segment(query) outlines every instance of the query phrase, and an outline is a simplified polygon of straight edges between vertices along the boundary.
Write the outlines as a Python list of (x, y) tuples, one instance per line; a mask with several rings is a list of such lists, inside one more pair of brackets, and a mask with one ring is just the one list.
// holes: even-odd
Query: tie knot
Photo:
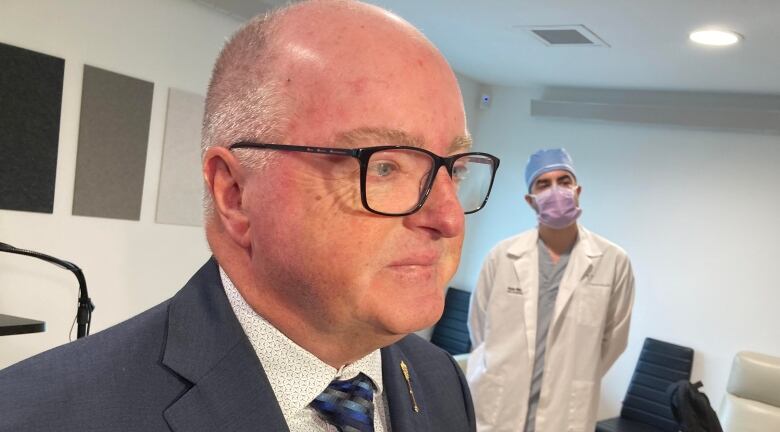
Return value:
[(310, 406), (314, 409), (329, 423), (335, 426), (342, 432), (373, 432), (373, 386), (371, 380), (365, 375), (361, 373), (354, 378), (347, 380), (333, 380), (326, 389), (311, 402)]

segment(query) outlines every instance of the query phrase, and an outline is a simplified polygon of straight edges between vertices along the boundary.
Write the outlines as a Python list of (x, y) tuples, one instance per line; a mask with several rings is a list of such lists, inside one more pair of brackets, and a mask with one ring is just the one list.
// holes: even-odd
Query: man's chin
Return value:
[[(443, 312), (443, 298), (441, 299), (433, 299), (426, 301), (421, 301), (409, 308), (399, 312), (387, 318), (383, 324), (384, 328), (388, 334), (399, 338), (415, 332), (429, 328), (438, 322)], [(391, 302), (387, 302), (389, 308)]]

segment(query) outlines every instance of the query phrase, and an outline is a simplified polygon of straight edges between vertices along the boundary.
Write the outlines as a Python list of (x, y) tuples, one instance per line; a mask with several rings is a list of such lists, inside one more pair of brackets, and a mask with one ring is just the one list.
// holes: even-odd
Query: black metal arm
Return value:
[(0, 252), (5, 252), (33, 257), (43, 260), (70, 271), (75, 275), (79, 283), (79, 293), (77, 314), (76, 318), (77, 324), (77, 338), (81, 338), (89, 334), (91, 315), (95, 307), (88, 295), (86, 282), (82, 270), (76, 265), (68, 261), (63, 260), (38, 252), (17, 248), (8, 244), (0, 242)]

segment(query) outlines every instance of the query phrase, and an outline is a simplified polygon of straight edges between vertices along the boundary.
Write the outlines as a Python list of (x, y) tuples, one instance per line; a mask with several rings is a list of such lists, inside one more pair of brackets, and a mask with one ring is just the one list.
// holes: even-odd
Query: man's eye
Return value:
[(457, 182), (461, 182), (467, 178), (469, 173), (469, 168), (465, 165), (457, 165), (453, 167), (453, 171), (452, 176), (453, 180)]
[(369, 167), (369, 174), (374, 176), (381, 177), (387, 177), (398, 171), (398, 166), (394, 163), (390, 161), (378, 161), (372, 163)]

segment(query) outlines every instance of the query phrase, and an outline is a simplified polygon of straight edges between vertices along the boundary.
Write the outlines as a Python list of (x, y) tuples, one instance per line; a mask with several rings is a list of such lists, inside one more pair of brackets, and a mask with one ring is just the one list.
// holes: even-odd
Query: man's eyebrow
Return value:
[(340, 133), (336, 136), (335, 143), (349, 147), (358, 147), (365, 146), (366, 142), (372, 142), (376, 144), (397, 145), (405, 145), (409, 146), (422, 147), (423, 139), (412, 135), (400, 130), (385, 128), (359, 128)]
[(449, 154), (453, 154), (465, 152), (469, 151), (472, 147), (473, 141), (470, 135), (463, 135), (455, 138), (451, 144), (449, 150)]
[[(397, 145), (404, 145), (424, 148), (424, 139), (400, 130), (385, 128), (358, 128), (341, 133), (336, 136), (335, 142), (346, 147), (359, 147), (364, 146), (366, 142), (373, 142), (378, 144)], [(472, 138), (468, 135), (455, 137), (448, 150), (448, 154), (453, 154), (469, 151), (473, 142)]]

